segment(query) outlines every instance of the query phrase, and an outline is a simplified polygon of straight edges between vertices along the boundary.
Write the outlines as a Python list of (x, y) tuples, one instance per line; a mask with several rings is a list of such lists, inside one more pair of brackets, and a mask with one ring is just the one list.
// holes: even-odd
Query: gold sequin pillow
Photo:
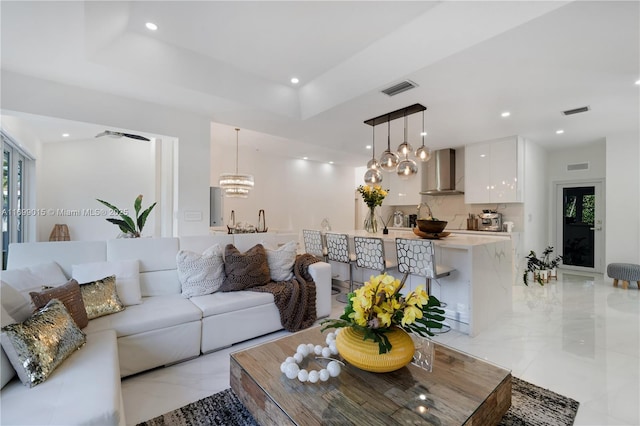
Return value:
[(115, 275), (87, 283), (79, 284), (87, 314), (89, 320), (103, 316), (119, 312), (125, 309), (124, 305), (120, 300), (117, 294), (115, 280)]
[(22, 323), (13, 324), (3, 327), (0, 337), (1, 344), (20, 379), (27, 387), (32, 387), (45, 381), (62, 362), (86, 342), (86, 336), (80, 329), (66, 309), (63, 303), (56, 299), (52, 299), (45, 307), (40, 309)]

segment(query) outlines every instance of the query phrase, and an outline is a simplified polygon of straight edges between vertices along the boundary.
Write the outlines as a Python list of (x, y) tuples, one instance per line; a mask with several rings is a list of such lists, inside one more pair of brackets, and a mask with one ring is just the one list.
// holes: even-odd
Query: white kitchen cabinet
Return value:
[(384, 189), (389, 189), (389, 193), (384, 201), (384, 205), (393, 206), (418, 205), (421, 201), (421, 197), (420, 192), (423, 186), (423, 179), (426, 179), (426, 168), (420, 163), (418, 163), (418, 173), (414, 176), (402, 180), (395, 172), (390, 173), (383, 171), (383, 181), (381, 185)]
[(523, 202), (524, 141), (519, 137), (515, 136), (467, 145), (465, 149), (465, 203), (506, 203)]

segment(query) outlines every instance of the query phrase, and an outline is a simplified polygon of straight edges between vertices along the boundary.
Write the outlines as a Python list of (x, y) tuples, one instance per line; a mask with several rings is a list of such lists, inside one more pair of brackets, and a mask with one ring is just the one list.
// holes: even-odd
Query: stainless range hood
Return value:
[[(435, 180), (427, 182), (427, 189), (420, 192), (420, 194), (427, 195), (458, 195), (464, 193), (455, 189), (455, 184), (456, 158), (454, 149), (442, 149), (435, 152), (431, 160), (426, 167), (435, 167)], [(433, 175), (429, 172), (428, 176)]]

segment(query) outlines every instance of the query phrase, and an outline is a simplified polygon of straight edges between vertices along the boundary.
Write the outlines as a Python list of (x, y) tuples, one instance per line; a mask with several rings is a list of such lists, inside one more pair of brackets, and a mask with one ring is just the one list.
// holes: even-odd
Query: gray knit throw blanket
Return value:
[(249, 288), (248, 291), (265, 292), (273, 293), (275, 303), (280, 313), (280, 317), (283, 328), (288, 331), (293, 332), (308, 328), (313, 325), (317, 318), (316, 305), (316, 288), (315, 283), (308, 270), (310, 265), (319, 261), (316, 257), (308, 254), (297, 255), (294, 265), (294, 277), (290, 281), (276, 282), (270, 282), (265, 285)]

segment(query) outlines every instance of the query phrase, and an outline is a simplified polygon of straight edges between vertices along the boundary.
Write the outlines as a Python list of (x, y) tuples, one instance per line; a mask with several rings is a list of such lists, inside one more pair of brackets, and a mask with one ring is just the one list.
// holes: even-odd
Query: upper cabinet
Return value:
[(465, 172), (465, 203), (506, 203), (523, 202), (524, 141), (519, 136), (510, 137), (466, 145)]

